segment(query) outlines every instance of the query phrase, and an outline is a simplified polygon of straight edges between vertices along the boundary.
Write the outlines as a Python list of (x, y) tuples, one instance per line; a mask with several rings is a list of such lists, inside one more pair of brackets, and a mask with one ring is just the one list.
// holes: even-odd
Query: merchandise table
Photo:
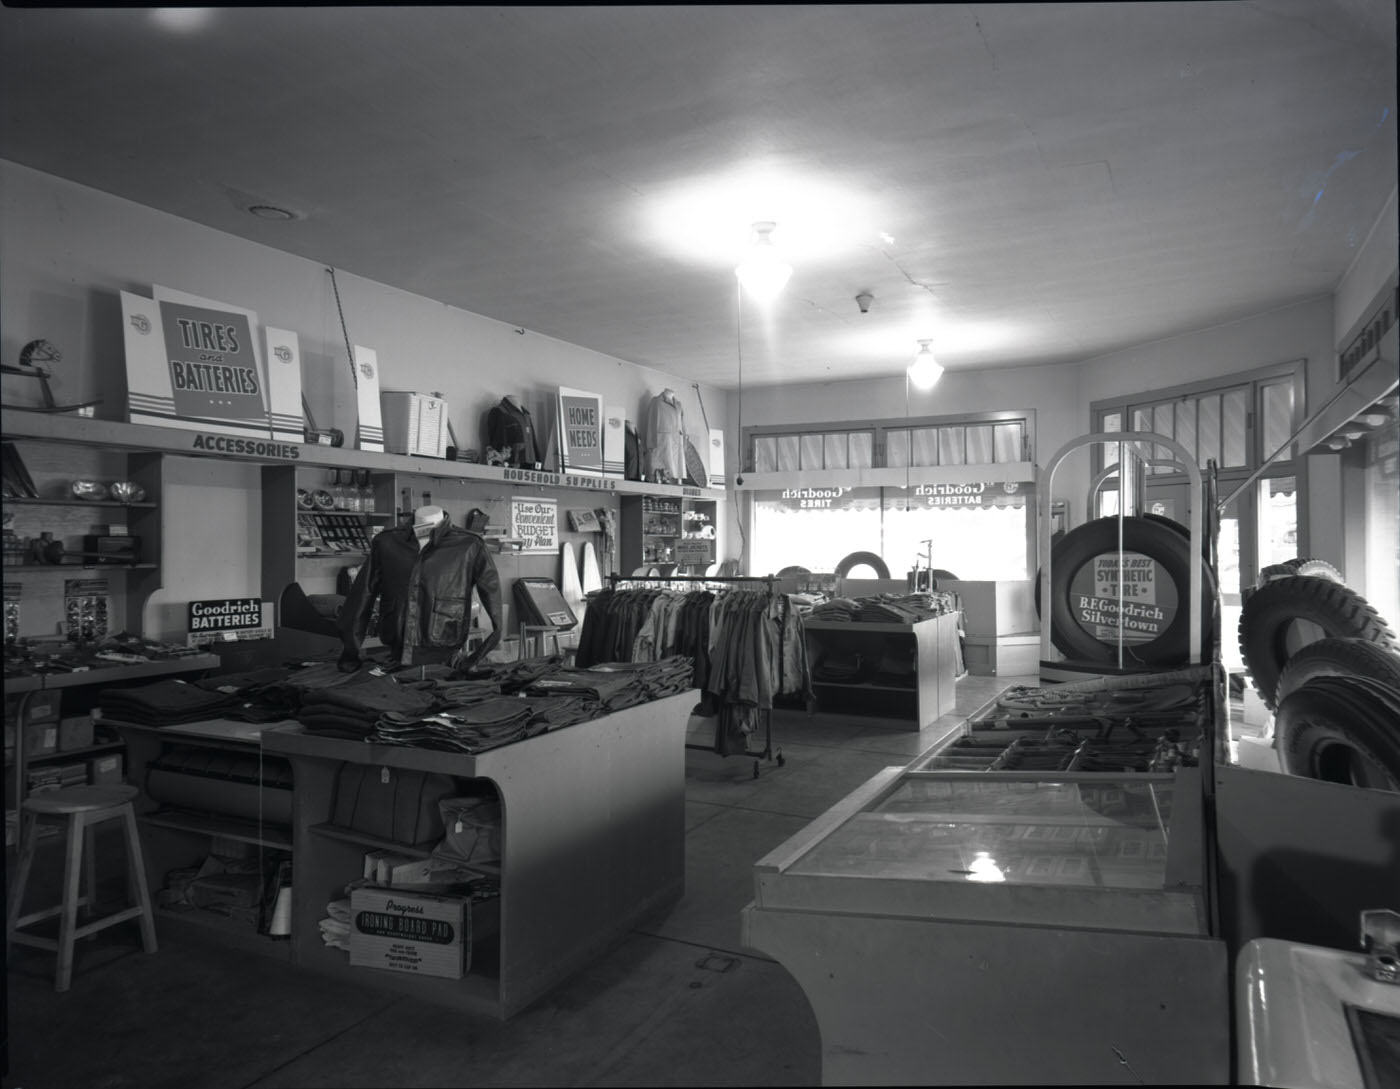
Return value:
[[(263, 824), (234, 835), (267, 847), (293, 851), (291, 941), (278, 943), (250, 932), (235, 941), (240, 947), (288, 957), (299, 967), (504, 1019), (521, 1010), (603, 951), (649, 913), (677, 901), (684, 892), (684, 727), (699, 694), (694, 689), (472, 755), (424, 748), (363, 743), (306, 733), (299, 724), (198, 723), (162, 728), (121, 725), (132, 752), (132, 781), (145, 788), (148, 766), (169, 743), (257, 753), (260, 759), (290, 762), (292, 783), (291, 828)], [(429, 851), (331, 825), (337, 773), (346, 764), (436, 773), (493, 783), (502, 808), (501, 862), (475, 867), (499, 880), (499, 934), (474, 947), (471, 970), (462, 980), (351, 966), (346, 953), (323, 944), (318, 922), (348, 882), (362, 875), (364, 853), (380, 847), (423, 858)], [(195, 834), (228, 835), (238, 823), (156, 813), (149, 797), (142, 799), (143, 841)], [(147, 867), (159, 888), (168, 865), (190, 863), (147, 845)], [(159, 912), (158, 926), (181, 920)]]
[[(684, 890), (684, 729), (699, 692), (694, 689), (473, 755), (335, 739), (308, 734), (297, 727), (264, 732), (263, 751), (290, 759), (294, 777), (292, 958), (299, 966), (361, 982), (369, 982), (505, 1019), (522, 1009), (599, 954), (647, 914), (680, 898)], [(340, 896), (346, 882), (360, 875), (365, 850), (391, 845), (329, 827), (337, 770), (345, 763), (440, 773), (493, 782), (501, 801), (500, 921), (498, 968), (475, 968), (461, 981), (351, 966), (343, 952), (323, 945), (318, 925), (329, 900)]]
[(742, 911), (743, 945), (777, 959), (803, 987), (821, 1029), (823, 1084), (994, 1084), (1229, 1083), (1229, 968), (1224, 942), (1211, 936), (1206, 907), (1199, 769), (1133, 776), (1061, 774), (926, 772), (890, 767), (755, 864), (755, 900)]
[(958, 658), (956, 613), (949, 613), (912, 624), (803, 620), (809, 661), (815, 672), (825, 654), (858, 655), (874, 668), (884, 657), (913, 664), (913, 672), (908, 685), (884, 684), (865, 678), (848, 681), (820, 680), (814, 673), (812, 685), (818, 699), (818, 710), (895, 717), (907, 720), (911, 728), (919, 731), (954, 708)]

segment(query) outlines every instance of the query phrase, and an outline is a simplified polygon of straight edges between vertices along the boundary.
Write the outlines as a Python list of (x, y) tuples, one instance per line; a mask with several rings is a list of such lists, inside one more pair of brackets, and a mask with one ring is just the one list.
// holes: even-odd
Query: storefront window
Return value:
[(1365, 443), (1365, 518), (1364, 565), (1367, 599), (1391, 624), (1400, 623), (1400, 464), (1400, 431), (1394, 423), (1366, 437)]
[(772, 574), (790, 566), (801, 566), (812, 572), (831, 572), (844, 557), (857, 550), (882, 554), (880, 495), (879, 488), (819, 487), (800, 487), (777, 491), (755, 492), (750, 569), (754, 574)]
[(1281, 563), (1298, 556), (1296, 479), (1290, 476), (1262, 480), (1258, 484), (1258, 562), (1259, 568)]
[(851, 552), (868, 551), (884, 558), (893, 578), (901, 578), (917, 563), (951, 571), (960, 578), (976, 580), (1026, 579), (1028, 522), (1033, 510), (1033, 484), (978, 483), (950, 485), (916, 485), (907, 492), (901, 488), (801, 488), (755, 493), (751, 571), (771, 574), (790, 566), (802, 566), (813, 572), (830, 572)]

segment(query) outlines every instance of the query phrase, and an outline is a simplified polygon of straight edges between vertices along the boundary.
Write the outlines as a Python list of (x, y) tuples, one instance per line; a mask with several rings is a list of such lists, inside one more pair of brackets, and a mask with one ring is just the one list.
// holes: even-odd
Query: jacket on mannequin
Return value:
[(665, 482), (679, 483), (685, 479), (685, 436), (683, 410), (674, 392), (668, 388), (654, 398), (647, 409), (642, 438), (644, 447), (643, 462), (644, 479), (655, 482), (658, 469), (666, 473)]
[(511, 466), (533, 468), (540, 460), (540, 453), (530, 413), (514, 395), (506, 395), (500, 402), (489, 410), (487, 421), (487, 446), (508, 450)]
[[(468, 669), (498, 644), (502, 629), (502, 600), (499, 576), (483, 538), (455, 526), (442, 513), (440, 521), (420, 540), (412, 526), (400, 526), (382, 531), (372, 539), (369, 555), (357, 574), (341, 613), (342, 669), (356, 666), (376, 600), (380, 611), (379, 638), (389, 650), (394, 665), (412, 665), (421, 660), (447, 658), (455, 669)], [(475, 652), (468, 651), (472, 592), (476, 592), (492, 625)]]

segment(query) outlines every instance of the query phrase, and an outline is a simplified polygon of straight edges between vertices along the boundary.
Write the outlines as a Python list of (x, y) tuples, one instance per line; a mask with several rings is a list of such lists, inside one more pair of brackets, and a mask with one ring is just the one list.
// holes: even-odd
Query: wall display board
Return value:
[(272, 432), (266, 389), (266, 373), (254, 332), (258, 322), (255, 312), (156, 286), (152, 300), (121, 291), (128, 392), (128, 419), (132, 422), (235, 435), (266, 437)]
[(560, 386), (558, 393), (558, 430), (562, 471), (600, 476), (604, 474), (604, 451), (603, 447), (604, 409), (601, 395)]
[(625, 475), (625, 411), (622, 406), (610, 405), (605, 407), (603, 441), (603, 472), (605, 476), (621, 478)]
[(523, 541), (522, 553), (556, 553), (559, 547), (558, 534), (558, 500), (529, 497), (513, 497), (511, 501), (509, 536)]
[(720, 428), (708, 428), (708, 456), (709, 486), (717, 488), (724, 487), (725, 481), (724, 456), (724, 431)]
[(358, 424), (358, 449), (379, 452), (384, 452), (384, 436), (382, 426), (379, 368), (376, 351), (366, 347), (354, 345), (354, 366), (357, 394)]
[(293, 331), (268, 326), (264, 328), (269, 401), (269, 416), (273, 439), (286, 442), (303, 442), (305, 435), (305, 424), (302, 407), (302, 377), (298, 335)]

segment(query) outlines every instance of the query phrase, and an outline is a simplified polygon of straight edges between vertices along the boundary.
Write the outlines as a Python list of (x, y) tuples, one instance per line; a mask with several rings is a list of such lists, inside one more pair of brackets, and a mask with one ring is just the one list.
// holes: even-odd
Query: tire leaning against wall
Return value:
[[(1239, 644), (1242, 658), (1254, 686), (1268, 708), (1275, 708), (1279, 678), (1293, 654), (1309, 643), (1325, 638), (1356, 638), (1393, 648), (1397, 646), (1396, 635), (1362, 596), (1331, 580), (1309, 576), (1293, 576), (1270, 581), (1244, 600), (1239, 623)], [(1322, 633), (1314, 638), (1292, 626), (1300, 620), (1315, 626)]]
[(1400, 792), (1400, 706), (1400, 691), (1367, 678), (1340, 676), (1316, 676), (1281, 700), (1275, 722), (1276, 744), (1283, 770), (1288, 774), (1347, 785)]
[(1315, 677), (1324, 676), (1358, 676), (1374, 680), (1400, 691), (1400, 649), (1359, 638), (1326, 638), (1305, 646), (1290, 657), (1279, 677), (1275, 699), (1280, 703), (1290, 694)]
[(888, 567), (880, 556), (872, 552), (866, 551), (858, 551), (847, 555), (836, 565), (835, 574), (843, 579), (853, 568), (863, 565), (868, 565), (875, 569), (878, 579), (889, 579), (890, 575)]
[[(1211, 646), (1215, 577), (1199, 555), (1193, 556), (1188, 536), (1154, 518), (1128, 517), (1122, 519), (1123, 550), (1141, 554), (1155, 561), (1178, 588), (1176, 613), (1158, 637), (1129, 647), (1131, 659), (1143, 664), (1174, 665), (1186, 662), (1189, 645), (1189, 595), (1190, 563), (1199, 564), (1201, 573), (1201, 645), (1204, 652)], [(1107, 517), (1088, 522), (1067, 533), (1052, 549), (1051, 628), (1053, 644), (1068, 657), (1092, 662), (1111, 661), (1117, 648), (1097, 639), (1075, 616), (1072, 601), (1072, 587), (1076, 574), (1098, 556), (1117, 551), (1119, 540), (1119, 518)]]
[(1261, 587), (1276, 579), (1300, 575), (1324, 578), (1342, 585), (1346, 585), (1345, 580), (1338, 569), (1325, 561), (1313, 558), (1295, 558), (1279, 564), (1270, 565), (1261, 569), (1256, 580), (1256, 588)]

